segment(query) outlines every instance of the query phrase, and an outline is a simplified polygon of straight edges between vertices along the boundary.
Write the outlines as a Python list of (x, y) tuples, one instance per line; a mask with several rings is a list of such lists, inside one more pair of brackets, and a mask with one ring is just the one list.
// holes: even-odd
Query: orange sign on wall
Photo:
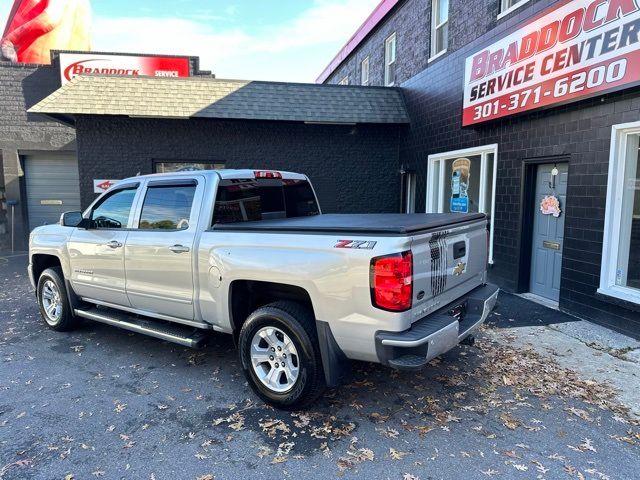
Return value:
[(50, 64), (50, 50), (64, 50), (91, 51), (90, 31), (91, 27), (91, 10), (89, 0), (15, 0), (0, 43), (0, 52), (2, 59), (17, 62), (41, 64)]

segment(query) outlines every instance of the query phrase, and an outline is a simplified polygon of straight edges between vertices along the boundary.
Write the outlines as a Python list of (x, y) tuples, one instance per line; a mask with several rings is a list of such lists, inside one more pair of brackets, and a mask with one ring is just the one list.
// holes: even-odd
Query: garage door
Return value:
[(28, 217), (30, 230), (40, 225), (58, 223), (61, 213), (67, 211), (80, 210), (79, 176), (77, 159), (73, 156), (67, 155), (41, 154), (43, 155), (24, 156), (24, 166)]

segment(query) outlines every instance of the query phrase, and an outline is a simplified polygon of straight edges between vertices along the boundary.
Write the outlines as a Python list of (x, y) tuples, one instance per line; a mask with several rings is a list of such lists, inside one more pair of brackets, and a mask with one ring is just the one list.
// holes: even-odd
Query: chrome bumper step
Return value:
[(192, 348), (197, 348), (201, 346), (208, 336), (206, 332), (200, 329), (186, 327), (168, 322), (155, 320), (133, 315), (124, 312), (109, 308), (100, 307), (94, 307), (86, 309), (75, 309), (74, 314), (79, 317), (117, 327)]

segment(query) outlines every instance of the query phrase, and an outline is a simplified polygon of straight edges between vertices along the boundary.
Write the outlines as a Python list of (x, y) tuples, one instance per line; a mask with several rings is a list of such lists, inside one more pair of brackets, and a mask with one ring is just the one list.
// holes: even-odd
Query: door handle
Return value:
[(123, 245), (122, 243), (114, 240), (109, 242), (106, 245), (111, 248), (114, 249), (122, 247)]
[(177, 245), (170, 246), (169, 249), (170, 250), (175, 253), (185, 253), (190, 251), (190, 248), (182, 245), (176, 244)]

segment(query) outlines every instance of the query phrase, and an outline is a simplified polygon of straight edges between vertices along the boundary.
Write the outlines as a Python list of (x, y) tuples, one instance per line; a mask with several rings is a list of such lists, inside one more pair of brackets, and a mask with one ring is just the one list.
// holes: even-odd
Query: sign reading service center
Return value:
[(640, 0), (561, 0), (540, 15), (523, 24), (513, 33), (466, 59), (463, 112), (463, 127), (474, 124), (556, 104), (565, 103), (602, 93), (640, 84)]

